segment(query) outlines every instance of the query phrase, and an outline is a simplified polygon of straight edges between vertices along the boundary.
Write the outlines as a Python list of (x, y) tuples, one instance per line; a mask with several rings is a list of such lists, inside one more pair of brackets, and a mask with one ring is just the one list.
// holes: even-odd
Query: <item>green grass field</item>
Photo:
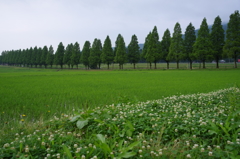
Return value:
[(75, 108), (83, 108), (101, 106), (124, 101), (144, 101), (158, 99), (162, 98), (164, 96), (169, 96), (179, 94), (190, 94), (200, 92), (207, 92), (229, 87), (240, 83), (240, 69), (224, 69), (218, 70), (214, 69), (198, 70), (164, 70), (160, 69), (156, 70), (121, 70), (107, 71), (93, 70), (89, 71), (83, 70), (68, 70), (30, 68), (25, 68), (2, 66), (0, 68), (0, 81), (1, 85), (0, 94), (0, 113), (1, 111), (0, 123), (19, 121), (22, 114), (26, 115), (25, 120), (35, 121), (40, 117), (47, 118), (55, 114), (65, 113)]
[[(109, 71), (105, 70), (63, 69), (19, 68), (21, 67), (0, 66), (0, 124), (1, 128), (0, 135), (4, 137), (0, 139), (0, 151), (4, 157), (8, 156), (23, 157), (49, 156), (63, 155), (68, 158), (75, 154), (77, 158), (90, 158), (95, 155), (101, 158), (105, 155), (115, 156), (109, 151), (103, 149), (105, 140), (115, 154), (119, 156), (131, 156), (147, 158), (157, 158), (163, 153), (167, 158), (173, 156), (181, 158), (200, 156), (204, 158), (213, 155), (220, 157), (238, 156), (239, 143), (238, 135), (240, 135), (239, 124), (239, 94), (229, 93), (221, 94), (224, 90), (207, 94), (194, 94), (198, 93), (205, 93), (235, 86), (240, 84), (240, 70), (227, 68), (228, 64), (219, 69), (196, 69), (192, 70), (182, 69), (172, 69), (168, 70), (162, 69), (151, 70), (145, 69), (131, 69), (129, 63), (124, 70), (113, 69)], [(69, 135), (87, 133), (84, 137), (79, 139)], [(76, 144), (80, 144), (76, 152), (70, 151)], [(207, 149), (209, 145), (214, 148), (199, 154), (202, 149)], [(206, 125), (211, 120), (217, 120), (216, 127), (214, 124)], [(116, 143), (122, 143), (123, 148), (114, 148)], [(146, 132), (146, 136), (139, 140), (139, 135)], [(80, 131), (81, 124), (89, 126)], [(47, 134), (47, 136), (54, 136), (54, 139), (42, 136), (41, 134)], [(217, 122), (226, 122), (223, 128)], [(198, 121), (207, 126), (201, 128)], [(94, 150), (89, 144), (99, 147)], [(225, 110), (229, 116), (221, 115)], [(129, 138), (128, 133), (133, 134), (133, 139)], [(225, 146), (229, 143), (233, 143), (233, 146)], [(165, 125), (167, 121), (174, 124)], [(145, 150), (144, 146), (153, 148)], [(219, 109), (217, 117), (215, 110)], [(72, 114), (78, 117), (72, 119)], [(154, 135), (157, 130), (160, 135)], [(152, 114), (158, 115), (153, 119)], [(234, 134), (230, 139), (229, 133)], [(233, 125), (228, 124), (231, 119)], [(61, 145), (66, 143), (69, 147)], [(183, 133), (177, 133), (178, 129)], [(225, 148), (220, 151), (219, 147)], [(114, 103), (116, 105), (106, 106)], [(209, 129), (213, 131), (206, 133)], [(106, 134), (109, 138), (102, 136)], [(225, 139), (220, 141), (219, 137)], [(176, 113), (180, 113), (177, 118)], [(109, 132), (105, 127), (109, 127)], [(196, 138), (190, 136), (200, 136)], [(188, 143), (194, 147), (189, 147)], [(93, 122), (100, 122), (99, 124)]]

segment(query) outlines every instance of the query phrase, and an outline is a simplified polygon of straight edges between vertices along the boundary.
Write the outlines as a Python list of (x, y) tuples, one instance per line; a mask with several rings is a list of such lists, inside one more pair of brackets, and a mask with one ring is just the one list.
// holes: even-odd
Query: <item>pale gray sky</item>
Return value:
[(55, 52), (59, 43), (62, 41), (65, 47), (71, 43), (79, 42), (81, 50), (85, 41), (88, 40), (92, 43), (95, 38), (101, 39), (103, 45), (106, 35), (109, 35), (113, 46), (115, 45), (116, 38), (119, 33), (124, 37), (126, 45), (128, 45), (133, 34), (137, 35), (139, 43), (144, 43), (146, 35), (152, 30), (154, 26), (157, 26), (160, 39), (162, 38), (164, 31), (168, 28), (172, 34), (174, 26), (179, 21), (183, 34), (187, 26), (191, 21), (196, 29), (199, 28), (204, 17), (206, 17), (208, 24), (213, 24), (215, 17), (220, 16), (223, 22), (228, 22), (230, 14), (234, 13), (235, 10), (239, 10), (240, 6), (240, 0), (154, 0), (0, 0), (0, 53), (5, 50), (11, 50), (24, 49), (36, 46), (40, 47), (53, 45)]

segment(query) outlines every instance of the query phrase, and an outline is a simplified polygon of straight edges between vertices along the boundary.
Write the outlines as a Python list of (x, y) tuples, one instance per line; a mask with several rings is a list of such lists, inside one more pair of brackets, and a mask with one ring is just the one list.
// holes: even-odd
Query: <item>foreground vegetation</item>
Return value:
[(0, 158), (101, 158), (158, 158), (161, 156), (163, 158), (239, 158), (240, 154), (240, 92), (239, 88), (231, 87), (231, 88), (219, 90), (214, 92), (172, 96), (161, 99), (135, 103), (128, 100), (117, 104), (112, 104), (105, 107), (98, 107), (94, 109), (82, 110), (84, 109), (76, 109), (71, 113), (67, 115), (54, 116), (50, 121), (45, 123), (37, 122), (30, 126), (24, 122), (21, 123), (21, 128), (17, 131), (13, 128), (10, 133), (14, 139), (4, 144), (0, 151)]

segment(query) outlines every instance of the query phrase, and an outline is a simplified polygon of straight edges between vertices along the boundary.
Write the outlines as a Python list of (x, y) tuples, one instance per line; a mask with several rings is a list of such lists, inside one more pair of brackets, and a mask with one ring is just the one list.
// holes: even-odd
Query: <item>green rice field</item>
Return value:
[(198, 70), (164, 70), (160, 69), (154, 70), (125, 70), (121, 71), (117, 70), (104, 71), (96, 70), (72, 70), (64, 69), (62, 70), (56, 69), (24, 68), (4, 66), (0, 66), (0, 81), (1, 85), (0, 94), (0, 113), (1, 111), (0, 123), (10, 123), (21, 120), (21, 116), (22, 114), (26, 115), (24, 120), (37, 121), (40, 117), (47, 118), (55, 114), (61, 114), (73, 109), (74, 108), (92, 108), (98, 106), (104, 106), (110, 104), (129, 100), (132, 101), (142, 101), (158, 99), (168, 96), (179, 94), (189, 94), (201, 92), (202, 93), (207, 92), (240, 84), (240, 69), (222, 69), (218, 70), (214, 69)]
[[(124, 70), (112, 69), (93, 70), (77, 69), (62, 69), (55, 68), (49, 69), (6, 66), (0, 66), (0, 124), (1, 128), (0, 149), (0, 158), (40, 158), (44, 157), (51, 158), (114, 158), (115, 155), (119, 158), (157, 158), (161, 156), (165, 158), (202, 158), (221, 157), (230, 158), (239, 156), (238, 152), (240, 131), (239, 126), (239, 98), (240, 70), (228, 68), (229, 64), (222, 65), (220, 69), (211, 68), (207, 69), (177, 69), (172, 68), (168, 70), (159, 68), (155, 70), (143, 69), (132, 69), (129, 63)], [(207, 67), (214, 66), (208, 63)]]

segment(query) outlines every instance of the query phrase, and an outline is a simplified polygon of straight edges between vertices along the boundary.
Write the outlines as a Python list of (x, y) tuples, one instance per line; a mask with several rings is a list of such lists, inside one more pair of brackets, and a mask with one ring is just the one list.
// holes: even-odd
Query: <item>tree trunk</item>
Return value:
[(169, 61), (167, 61), (167, 69), (169, 69)]
[(237, 68), (237, 52), (235, 52), (234, 57), (234, 68)]
[(155, 62), (154, 69), (157, 69), (156, 63), (158, 62)]
[(205, 61), (203, 61), (203, 69), (207, 68), (205, 66)]
[(152, 63), (150, 61), (150, 70), (151, 68)]
[(108, 66), (108, 71), (109, 69), (109, 63), (107, 64)]
[(234, 61), (234, 68), (237, 68), (237, 63), (238, 62)]
[(179, 69), (179, 61), (177, 61), (177, 69)]
[(219, 63), (217, 59), (216, 64), (216, 68), (219, 68)]
[(134, 70), (135, 68), (135, 63), (133, 64), (134, 66)]
[(192, 70), (192, 61), (190, 61), (190, 70)]

